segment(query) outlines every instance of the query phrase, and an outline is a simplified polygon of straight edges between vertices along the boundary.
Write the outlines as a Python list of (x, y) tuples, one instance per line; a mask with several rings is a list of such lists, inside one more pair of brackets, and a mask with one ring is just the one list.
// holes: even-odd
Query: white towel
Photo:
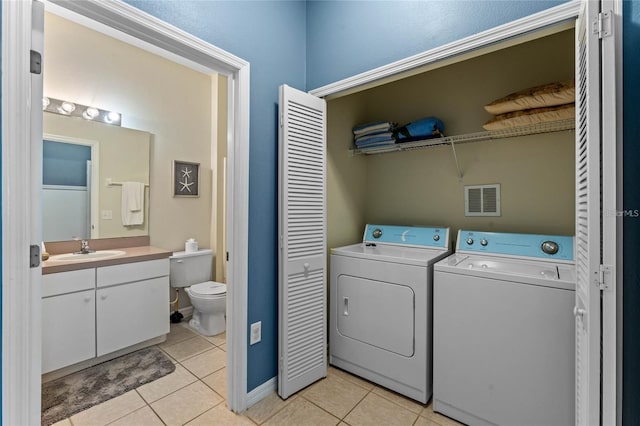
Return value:
[(124, 226), (142, 225), (144, 220), (144, 198), (145, 184), (140, 182), (123, 182), (122, 187), (122, 222)]

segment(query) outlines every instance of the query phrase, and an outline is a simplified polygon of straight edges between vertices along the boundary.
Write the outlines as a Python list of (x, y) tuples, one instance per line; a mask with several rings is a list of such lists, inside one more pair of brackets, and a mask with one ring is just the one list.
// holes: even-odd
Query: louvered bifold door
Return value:
[(325, 201), (325, 175), (326, 105), (324, 100), (284, 85), (280, 87), (279, 108), (280, 125), (279, 140), (279, 231), (280, 241), (279, 276), (279, 395), (285, 398), (325, 376), (327, 372), (326, 339), (326, 224)]
[(600, 51), (598, 35), (594, 33), (597, 23), (599, 8), (598, 2), (583, 1), (576, 27), (576, 241), (576, 273), (577, 277), (575, 314), (576, 386), (575, 412), (577, 425), (598, 425), (600, 421), (600, 306), (599, 267), (601, 260), (601, 242), (600, 219), (601, 215), (600, 164), (601, 151), (600, 134)]

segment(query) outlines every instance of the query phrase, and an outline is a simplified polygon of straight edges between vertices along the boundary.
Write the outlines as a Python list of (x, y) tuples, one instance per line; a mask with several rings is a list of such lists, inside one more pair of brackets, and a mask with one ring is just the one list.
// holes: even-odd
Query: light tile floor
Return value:
[(177, 368), (171, 374), (58, 422), (53, 426), (109, 425), (132, 426), (177, 425), (213, 425), (318, 426), (327, 425), (376, 426), (381, 425), (454, 426), (460, 423), (434, 412), (430, 404), (423, 405), (338, 369), (329, 366), (328, 377), (312, 385), (286, 400), (282, 400), (274, 393), (239, 415), (232, 412), (226, 407), (226, 339), (224, 334), (211, 337), (203, 337), (190, 330), (185, 322), (172, 325), (167, 340), (158, 346), (175, 362)]

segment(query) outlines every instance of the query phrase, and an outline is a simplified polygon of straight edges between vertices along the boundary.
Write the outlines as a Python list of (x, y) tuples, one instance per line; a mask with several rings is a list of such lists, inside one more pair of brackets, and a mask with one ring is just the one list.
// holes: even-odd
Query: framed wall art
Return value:
[(200, 164), (191, 162), (175, 160), (173, 162), (173, 197), (199, 197)]

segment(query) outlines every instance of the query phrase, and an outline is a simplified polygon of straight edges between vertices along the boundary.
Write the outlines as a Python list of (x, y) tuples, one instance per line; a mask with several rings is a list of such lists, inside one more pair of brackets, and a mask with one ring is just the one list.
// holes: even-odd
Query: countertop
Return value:
[(172, 255), (172, 251), (167, 250), (151, 246), (140, 246), (134, 247), (113, 248), (125, 252), (125, 254), (119, 256), (106, 259), (99, 259), (83, 261), (56, 261), (48, 260), (42, 262), (42, 275), (46, 274), (62, 272), (99, 267), (106, 266), (167, 258)]

